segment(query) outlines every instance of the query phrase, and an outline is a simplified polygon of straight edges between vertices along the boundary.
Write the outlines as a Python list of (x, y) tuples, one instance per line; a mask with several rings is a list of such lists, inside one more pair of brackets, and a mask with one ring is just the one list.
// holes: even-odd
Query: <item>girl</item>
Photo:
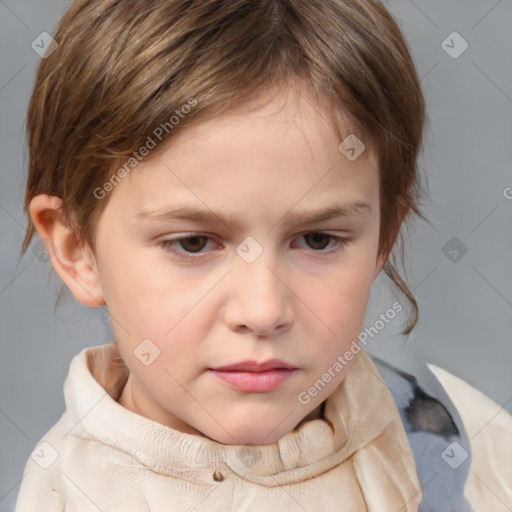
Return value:
[[(507, 510), (512, 504), (510, 469), (512, 418), (502, 411), (476, 433), (475, 403), (482, 418), (494, 404), (465, 383), (436, 368), (437, 379), (423, 363), (413, 375), (365, 354), (361, 329), (372, 283), (383, 269), (413, 303), (413, 316), (403, 335), (413, 330), (417, 315), (416, 301), (388, 258), (403, 223), (413, 214), (421, 216), (416, 158), (421, 147), (425, 117), (424, 101), (409, 50), (393, 18), (380, 2), (364, 0), (178, 0), (158, 1), (76, 0), (67, 9), (54, 36), (59, 46), (42, 59), (28, 113), (30, 168), (25, 201), (28, 223), (23, 252), (37, 229), (49, 253), (54, 269), (79, 302), (92, 307), (107, 306), (116, 341), (85, 349), (72, 360), (64, 387), (66, 411), (35, 448), (27, 464), (16, 510), (287, 511), (417, 511)], [(403, 307), (397, 302), (380, 315), (383, 323)]]

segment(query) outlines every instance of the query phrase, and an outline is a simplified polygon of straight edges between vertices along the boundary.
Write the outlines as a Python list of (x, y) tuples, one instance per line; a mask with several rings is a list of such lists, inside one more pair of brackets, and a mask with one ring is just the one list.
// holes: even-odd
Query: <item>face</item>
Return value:
[[(177, 134), (158, 155), (143, 161), (115, 186), (97, 225), (95, 264), (120, 352), (131, 373), (119, 403), (135, 412), (183, 432), (204, 436), (224, 444), (271, 444), (283, 437), (333, 392), (345, 376), (348, 366), (337, 372), (321, 392), (307, 401), (299, 399), (350, 346), (361, 330), (370, 289), (384, 262), (377, 256), (379, 229), (379, 199), (378, 164), (369, 147), (352, 162), (337, 149), (341, 141), (318, 107), (290, 93), (250, 112), (237, 111), (187, 128)], [(332, 215), (319, 216), (328, 209)], [(231, 370), (218, 368), (234, 365)]]

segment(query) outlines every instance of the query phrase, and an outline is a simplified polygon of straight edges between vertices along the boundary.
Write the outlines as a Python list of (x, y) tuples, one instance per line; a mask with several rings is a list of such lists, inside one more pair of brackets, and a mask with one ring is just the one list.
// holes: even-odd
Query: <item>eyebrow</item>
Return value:
[[(207, 209), (200, 209), (188, 207), (177, 207), (152, 211), (144, 209), (137, 213), (135, 217), (139, 220), (154, 220), (164, 222), (169, 222), (177, 220), (185, 220), (212, 225), (220, 222), (227, 226), (240, 227), (242, 223), (239, 215), (216, 213)], [(372, 210), (371, 205), (363, 201), (356, 201), (345, 204), (337, 204), (316, 210), (307, 210), (300, 212), (291, 212), (291, 210), (281, 219), (285, 225), (300, 224), (310, 224), (340, 217), (354, 217), (368, 215)]]

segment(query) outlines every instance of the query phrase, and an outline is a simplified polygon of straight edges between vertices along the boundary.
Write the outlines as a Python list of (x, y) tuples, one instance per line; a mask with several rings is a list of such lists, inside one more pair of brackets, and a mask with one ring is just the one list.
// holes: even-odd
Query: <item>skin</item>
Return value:
[[(51, 255), (55, 269), (78, 300), (87, 306), (107, 305), (118, 348), (131, 373), (118, 402), (131, 411), (185, 433), (199, 435), (224, 444), (266, 445), (278, 441), (311, 413), (313, 418), (320, 405), (344, 379), (349, 364), (308, 404), (300, 403), (297, 396), (311, 387), (348, 347), (361, 331), (371, 286), (385, 263), (385, 255), (378, 255), (379, 215), (378, 161), (370, 146), (352, 163), (337, 149), (341, 141), (319, 107), (289, 91), (250, 111), (240, 110), (188, 127), (175, 135), (157, 155), (150, 155), (115, 187), (98, 222), (94, 250), (80, 244), (63, 219), (60, 199), (44, 195), (33, 198), (29, 212)], [(246, 360), (264, 361), (275, 357), (299, 368), (274, 392), (248, 393), (232, 389), (207, 369)], [(240, 225), (174, 220), (137, 219), (142, 210), (161, 211), (179, 204), (232, 216)], [(287, 224), (288, 214), (359, 200), (370, 204), (369, 212), (310, 223)], [(248, 264), (235, 250), (250, 235), (264, 251), (254, 262)], [(148, 367), (133, 354), (143, 339), (150, 339), (161, 353)], [(165, 246), (164, 241), (182, 235), (206, 235)], [(316, 232), (347, 238), (344, 245), (329, 236), (311, 237)], [(189, 256), (188, 260), (172, 253), (170, 248)]]

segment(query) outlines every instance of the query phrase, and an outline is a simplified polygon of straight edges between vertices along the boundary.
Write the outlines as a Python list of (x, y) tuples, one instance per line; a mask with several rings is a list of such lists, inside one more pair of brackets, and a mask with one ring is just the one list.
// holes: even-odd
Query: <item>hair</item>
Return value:
[[(97, 192), (113, 177), (112, 172), (126, 164), (159, 128), (159, 147), (177, 131), (230, 110), (265, 92), (295, 86), (313, 96), (335, 122), (339, 114), (350, 120), (351, 132), (375, 150), (379, 165), (380, 213), (379, 252), (387, 255), (384, 271), (412, 303), (412, 319), (401, 334), (409, 334), (418, 320), (417, 302), (394, 266), (392, 249), (399, 234), (403, 264), (403, 237), (400, 229), (413, 213), (428, 221), (418, 206), (422, 192), (417, 163), (426, 120), (425, 103), (411, 54), (399, 27), (384, 5), (374, 0), (134, 0), (74, 0), (62, 16), (54, 36), (59, 47), (40, 62), (27, 114), (27, 135), (29, 150), (29, 172), (24, 202), (27, 225), (20, 256), (24, 255), (36, 230), (28, 212), (31, 199), (40, 193), (61, 197), (65, 215), (80, 241), (94, 247), (95, 225), (109, 198), (98, 198)], [(195, 105), (175, 123), (169, 120), (186, 111), (184, 105)]]

